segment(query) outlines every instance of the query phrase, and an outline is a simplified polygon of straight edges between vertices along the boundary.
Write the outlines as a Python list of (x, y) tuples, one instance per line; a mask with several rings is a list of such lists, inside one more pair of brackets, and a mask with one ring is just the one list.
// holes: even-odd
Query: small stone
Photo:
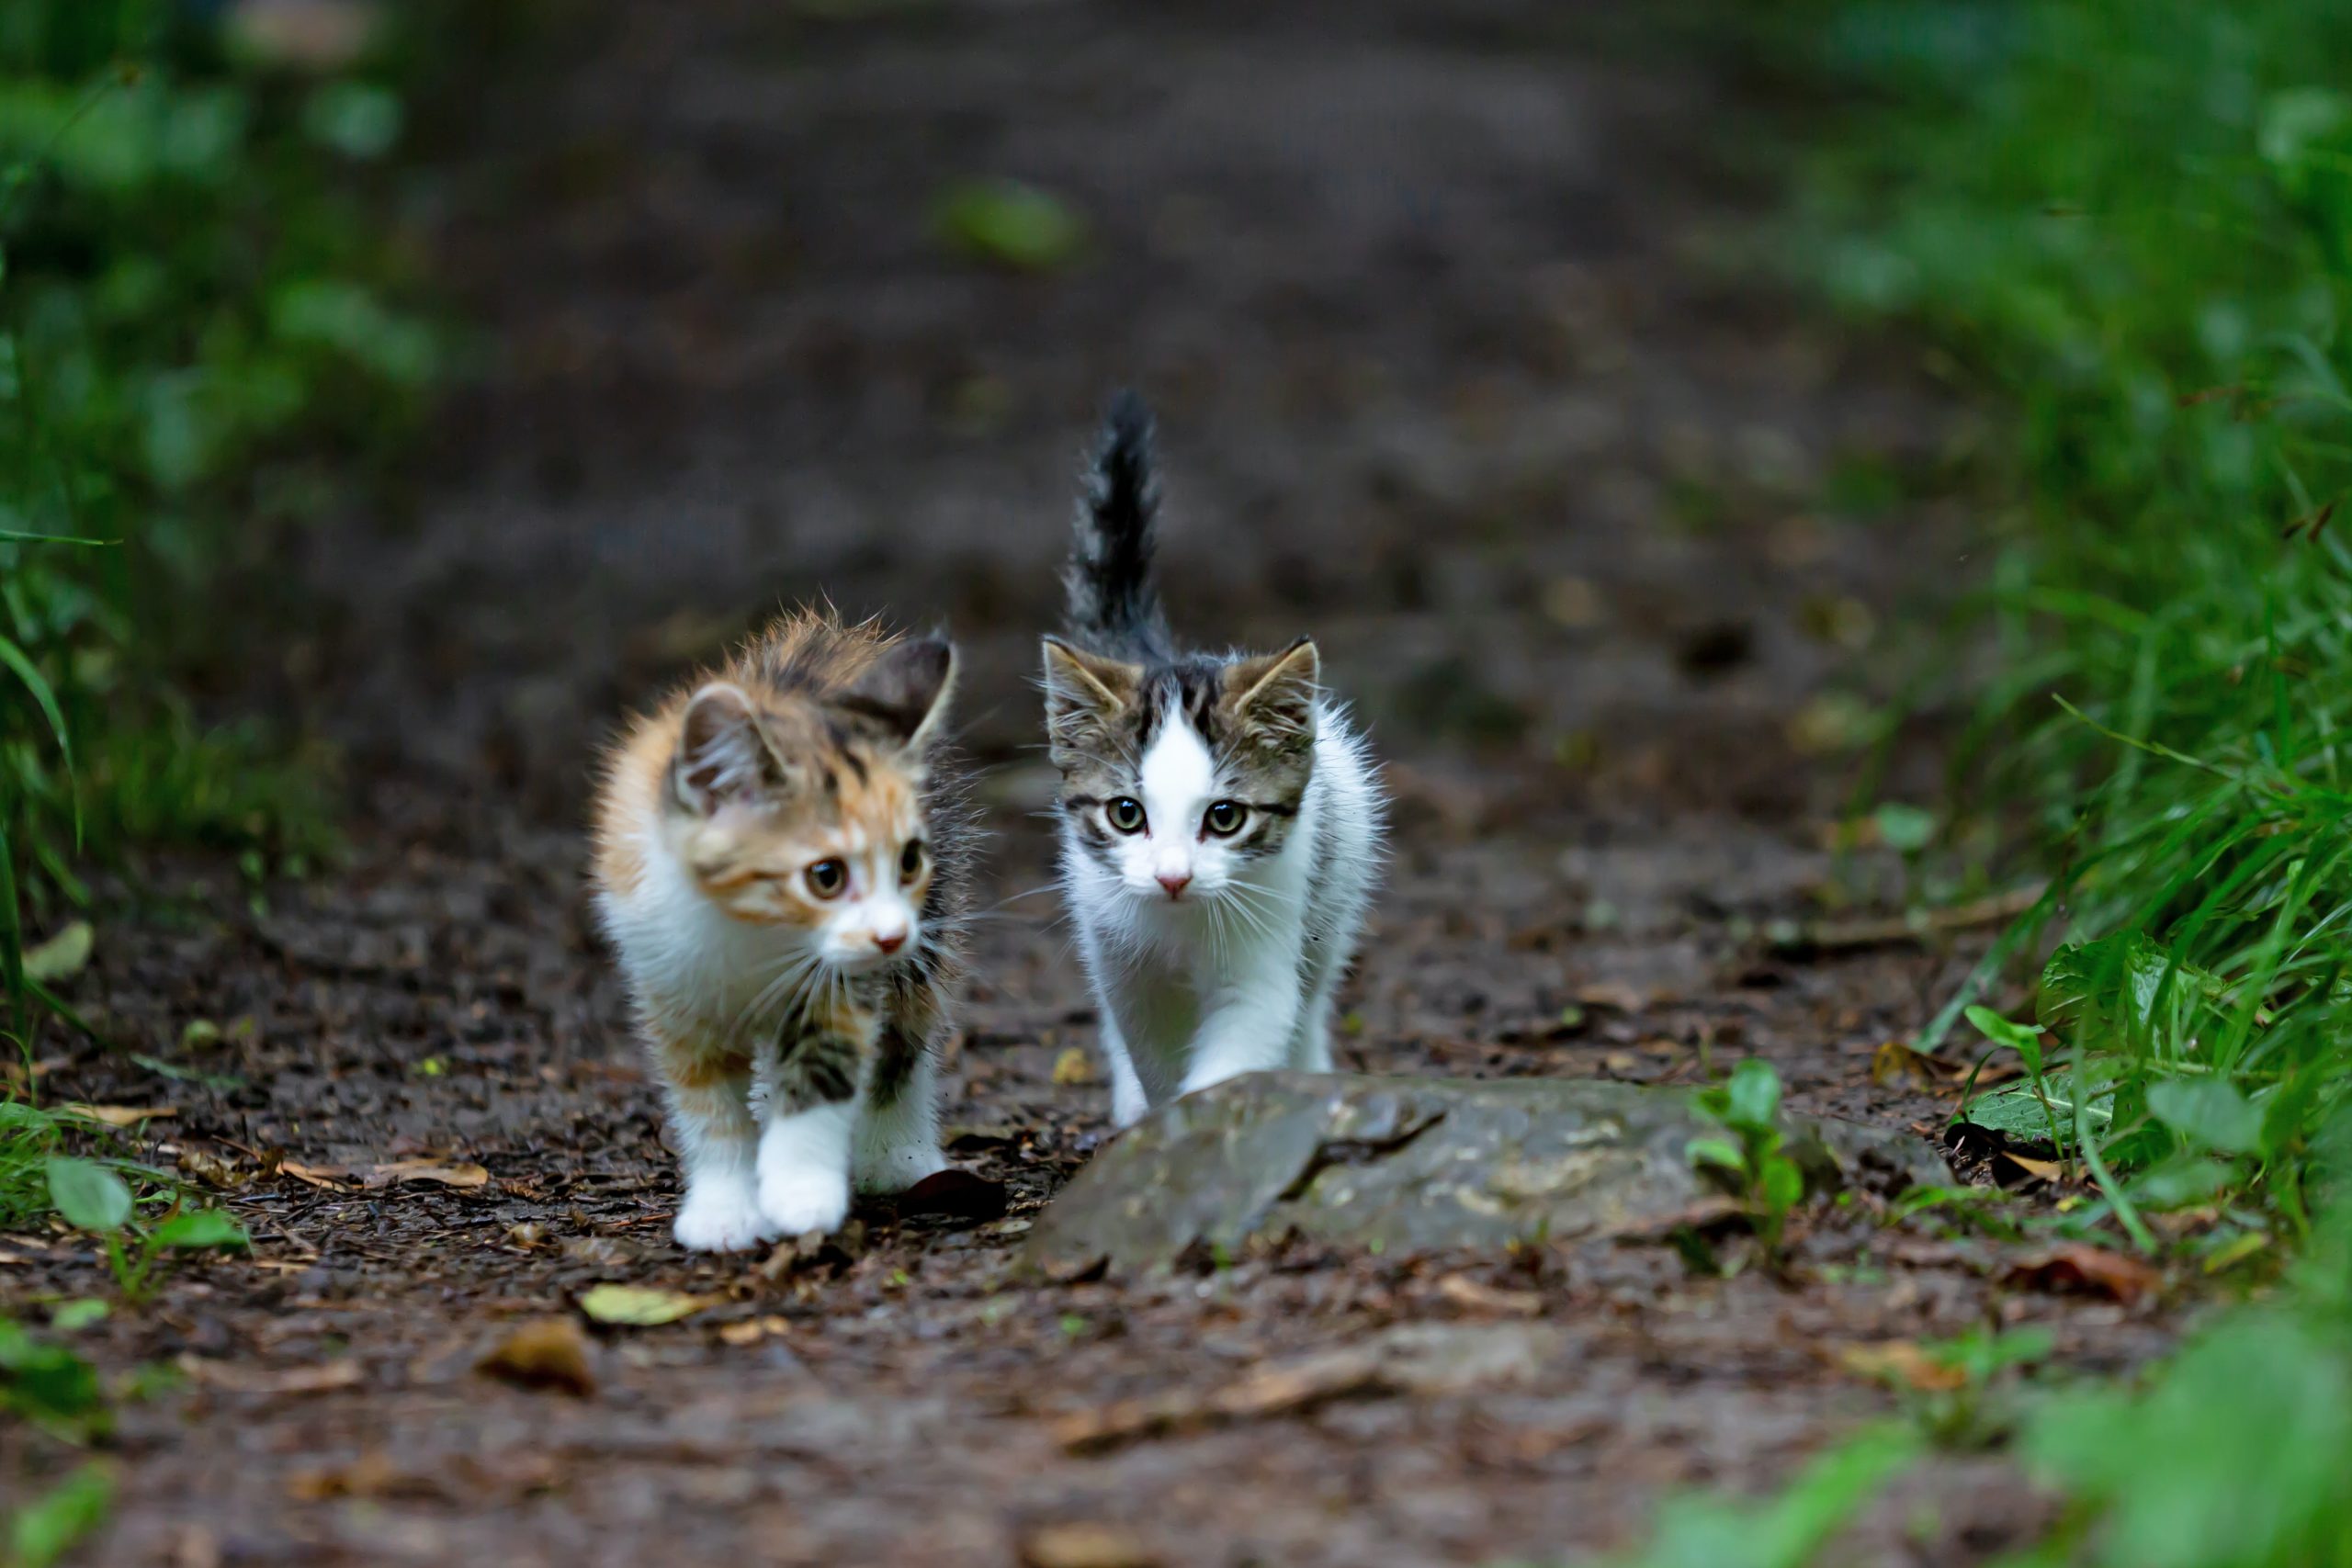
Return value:
[[(1300, 1235), (1328, 1246), (1357, 1247), (1392, 1256), (1464, 1247), (1494, 1249), (1587, 1236), (1634, 1234), (1717, 1196), (1690, 1167), (1686, 1145), (1706, 1129), (1684, 1091), (1619, 1083), (1555, 1079), (1456, 1080), (1272, 1073), (1241, 1076), (1163, 1107), (1105, 1147), (1046, 1208), (1027, 1238), (1023, 1259), (1031, 1271), (1057, 1280), (1173, 1267), (1189, 1256), (1239, 1255), (1250, 1240)], [(1791, 1113), (1785, 1119), (1791, 1148), (1824, 1191), (1845, 1184), (1894, 1190), (1950, 1183), (1950, 1173), (1925, 1140), (1883, 1129)]]
[(1005, 1213), (1009, 1200), (1004, 1184), (952, 1167), (925, 1178), (897, 1196), (896, 1208), (899, 1216), (937, 1215), (977, 1221), (995, 1220)]

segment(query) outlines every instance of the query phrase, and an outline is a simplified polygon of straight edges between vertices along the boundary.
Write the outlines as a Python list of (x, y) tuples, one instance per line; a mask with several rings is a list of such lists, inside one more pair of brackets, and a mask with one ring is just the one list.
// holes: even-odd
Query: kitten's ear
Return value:
[(1311, 741), (1315, 729), (1315, 705), (1319, 693), (1319, 656), (1312, 639), (1303, 637), (1280, 653), (1240, 660), (1225, 667), (1227, 701), (1238, 727), (1261, 742), (1276, 746)]
[(919, 750), (935, 738), (948, 709), (955, 682), (956, 660), (953, 647), (944, 637), (928, 637), (898, 643), (885, 651), (843, 694), (833, 699), (832, 707), (880, 728), (895, 744)]
[(674, 789), (680, 803), (700, 815), (707, 815), (725, 802), (752, 797), (781, 782), (781, 769), (764, 736), (752, 702), (741, 688), (729, 682), (714, 682), (699, 689), (691, 699), (683, 718), (681, 741), (673, 767)]
[(1055, 750), (1094, 749), (1085, 744), (1087, 736), (1102, 732), (1134, 704), (1141, 689), (1143, 671), (1139, 666), (1086, 653), (1050, 635), (1043, 639), (1048, 736)]

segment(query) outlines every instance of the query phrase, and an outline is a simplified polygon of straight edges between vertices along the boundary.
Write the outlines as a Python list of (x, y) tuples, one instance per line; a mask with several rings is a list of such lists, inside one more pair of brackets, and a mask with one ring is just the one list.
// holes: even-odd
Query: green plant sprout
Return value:
[(135, 1205), (130, 1190), (115, 1172), (96, 1161), (52, 1154), (46, 1162), (50, 1200), (59, 1214), (68, 1224), (101, 1238), (116, 1284), (126, 1301), (136, 1303), (146, 1298), (156, 1264), (169, 1252), (231, 1249), (249, 1247), (249, 1238), (234, 1219), (219, 1210), (186, 1210), (175, 1203), (152, 1227), (134, 1225)]
[(1767, 1258), (1777, 1260), (1787, 1218), (1804, 1197), (1804, 1179), (1799, 1164), (1785, 1152), (1785, 1137), (1778, 1123), (1782, 1084), (1770, 1065), (1753, 1058), (1741, 1062), (1725, 1081), (1700, 1091), (1692, 1101), (1697, 1113), (1724, 1128), (1724, 1134), (1697, 1136), (1686, 1145), (1686, 1156), (1692, 1167), (1714, 1178), (1740, 1200)]

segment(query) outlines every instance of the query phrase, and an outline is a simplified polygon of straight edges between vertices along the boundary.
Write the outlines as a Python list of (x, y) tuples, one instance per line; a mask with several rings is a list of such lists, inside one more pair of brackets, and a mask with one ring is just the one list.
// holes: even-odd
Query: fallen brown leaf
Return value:
[(1443, 1278), (1437, 1286), (1438, 1293), (1451, 1303), (1468, 1311), (1532, 1316), (1540, 1314), (1543, 1309), (1543, 1298), (1534, 1292), (1497, 1288), (1460, 1273)]
[(1581, 987), (1575, 994), (1575, 999), (1581, 1005), (1631, 1014), (1640, 1013), (1649, 1006), (1652, 999), (1648, 994), (1623, 982), (1600, 982)]
[(743, 1319), (725, 1325), (717, 1331), (721, 1341), (731, 1346), (741, 1347), (756, 1343), (763, 1338), (782, 1336), (789, 1332), (790, 1322), (782, 1316), (770, 1315), (753, 1319)]
[(177, 1109), (170, 1107), (139, 1107), (73, 1103), (61, 1107), (62, 1113), (96, 1122), (119, 1129), (133, 1128), (148, 1121), (177, 1117)]
[(1558, 1335), (1537, 1325), (1401, 1325), (1363, 1343), (1279, 1361), (1208, 1392), (1180, 1388), (1064, 1416), (1054, 1424), (1055, 1438), (1070, 1452), (1099, 1452), (1156, 1436), (1304, 1413), (1341, 1400), (1404, 1393), (1448, 1393), (1521, 1381), (1558, 1349)]
[(490, 1173), (480, 1164), (418, 1158), (376, 1165), (361, 1175), (361, 1186), (372, 1188), (405, 1182), (430, 1182), (459, 1189), (480, 1188), (490, 1182)]
[(580, 1398), (594, 1394), (596, 1387), (586, 1335), (571, 1317), (544, 1317), (520, 1323), (475, 1363), (478, 1371), (524, 1388), (559, 1391)]
[(1949, 1392), (1966, 1386), (1966, 1371), (1934, 1360), (1915, 1342), (1898, 1340), (1836, 1347), (1833, 1354), (1838, 1365), (1860, 1376), (1924, 1392)]
[(1155, 1568), (1163, 1560), (1122, 1527), (1100, 1522), (1071, 1522), (1041, 1526), (1025, 1536), (1021, 1547), (1021, 1561), (1024, 1568)]
[(327, 1392), (356, 1386), (364, 1382), (364, 1373), (356, 1360), (346, 1359), (317, 1365), (273, 1370), (257, 1369), (183, 1354), (176, 1364), (192, 1382), (231, 1393), (253, 1394), (302, 1394)]
[(337, 1191), (349, 1190), (348, 1182), (337, 1179), (346, 1177), (351, 1173), (341, 1168), (311, 1168), (288, 1159), (277, 1162), (277, 1172), (317, 1188)]
[(1890, 1040), (1881, 1044), (1872, 1054), (1869, 1074), (1871, 1083), (1883, 1087), (1911, 1082), (1937, 1088), (1959, 1077), (1965, 1077), (1967, 1066), (1951, 1063), (1919, 1051), (1903, 1041)]
[(2057, 1292), (2101, 1296), (2129, 1305), (2161, 1286), (2162, 1277), (2156, 1269), (2138, 1259), (2085, 1244), (2065, 1244), (2016, 1262), (2005, 1274), (2005, 1283)]
[(230, 1161), (201, 1148), (183, 1145), (175, 1154), (175, 1163), (180, 1171), (214, 1189), (230, 1190), (243, 1184), (249, 1179)]
[(345, 1465), (299, 1471), (288, 1479), (286, 1491), (296, 1501), (311, 1502), (345, 1498), (366, 1499), (398, 1495), (413, 1497), (439, 1495), (442, 1489), (424, 1478), (400, 1471), (383, 1453), (371, 1451)]
[(2053, 1184), (2063, 1179), (2067, 1168), (2063, 1162), (2040, 1160), (2018, 1154), (2012, 1150), (2003, 1150), (2000, 1157), (2015, 1167), (2028, 1179)]

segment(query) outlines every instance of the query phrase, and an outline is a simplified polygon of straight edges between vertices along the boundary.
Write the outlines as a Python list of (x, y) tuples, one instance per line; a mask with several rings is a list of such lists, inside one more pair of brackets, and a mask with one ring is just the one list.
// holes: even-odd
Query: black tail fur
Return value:
[(1077, 515), (1075, 546), (1065, 573), (1069, 629), (1074, 639), (1098, 652), (1126, 660), (1160, 660), (1170, 656), (1170, 637), (1159, 601), (1154, 565), (1154, 522), (1160, 494), (1152, 462), (1153, 419), (1142, 399), (1131, 390), (1121, 390), (1111, 401), (1102, 441), (1085, 482)]

